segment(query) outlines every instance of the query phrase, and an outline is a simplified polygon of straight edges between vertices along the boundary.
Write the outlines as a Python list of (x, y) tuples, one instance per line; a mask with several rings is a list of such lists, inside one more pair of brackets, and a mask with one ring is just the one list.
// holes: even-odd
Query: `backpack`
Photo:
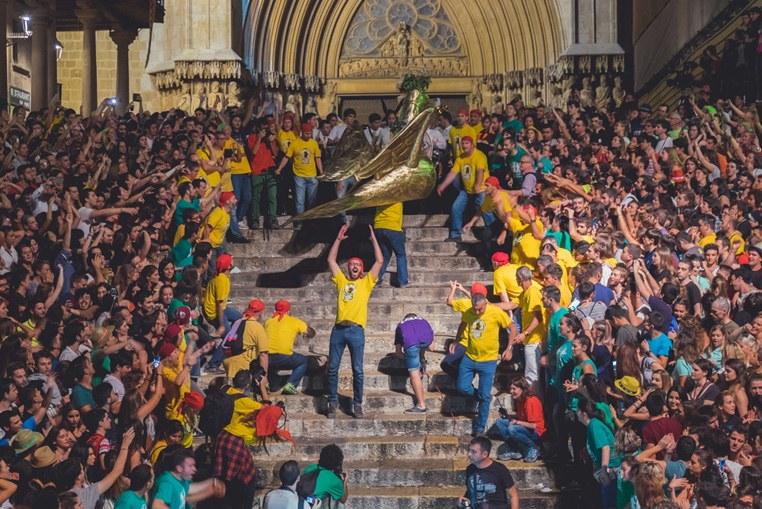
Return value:
[(216, 437), (231, 421), (233, 414), (235, 401), (245, 395), (239, 394), (230, 395), (226, 394), (226, 386), (221, 389), (209, 391), (205, 399), (204, 406), (200, 413), (199, 420), (199, 429), (208, 437)]
[(244, 352), (243, 343), (244, 345), (243, 339), (246, 326), (246, 318), (240, 318), (234, 322), (231, 328), (225, 336), (224, 341), (224, 349), (228, 351), (230, 356), (236, 356)]
[(279, 402), (275, 404), (264, 405), (255, 415), (256, 436), (258, 441), (261, 442), (267, 453), (266, 441), (268, 437), (275, 437), (280, 440), (287, 441), (294, 445), (294, 441), (292, 435), (286, 430), (287, 416), (284, 402)]
[(297, 494), (301, 499), (305, 499), (307, 497), (314, 497), (317, 481), (321, 468), (318, 466), (317, 468), (308, 474), (301, 475), (297, 484), (296, 489)]

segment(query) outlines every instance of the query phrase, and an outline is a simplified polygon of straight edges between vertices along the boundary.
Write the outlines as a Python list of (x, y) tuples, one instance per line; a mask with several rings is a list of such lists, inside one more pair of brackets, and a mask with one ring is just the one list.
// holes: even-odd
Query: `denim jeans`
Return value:
[[(473, 360), (465, 354), (459, 366), (457, 385), (457, 390), (462, 394), (468, 396), (476, 396), (479, 404), (476, 418), (472, 424), (472, 430), (475, 434), (484, 432), (488, 420), (491, 397), (491, 390), (493, 385), (495, 373), (497, 365), (497, 361), (484, 361), (478, 362)], [(477, 374), (479, 378), (478, 390), (473, 387), (473, 379)]]
[(451, 377), (451, 378), (456, 379), (458, 378), (459, 365), (465, 354), (465, 347), (458, 343), (456, 343), (454, 353), (448, 353), (443, 359), (440, 364), (441, 369)]
[(233, 188), (237, 201), (235, 217), (231, 219), (231, 223), (234, 220), (238, 222), (245, 220), (248, 214), (252, 199), (252, 193), (251, 174), (241, 174), (237, 175), (233, 174), (231, 177)]
[(363, 387), (364, 377), (363, 364), (365, 340), (365, 330), (358, 325), (335, 325), (331, 332), (329, 347), (328, 382), (328, 401), (336, 406), (338, 402), (338, 375), (342, 357), (345, 347), (349, 348), (353, 377), (353, 404), (362, 404), (363, 398)]
[(306, 373), (308, 366), (308, 357), (295, 352), (290, 355), (280, 354), (269, 354), (269, 366), (268, 379), (272, 381), (276, 376), (278, 370), (283, 369), (292, 369), (291, 373), (288, 378), (287, 383), (297, 387)]
[(306, 197), (306, 208), (309, 209), (314, 205), (317, 197), (318, 181), (316, 177), (301, 177), (294, 175), (295, 193), (296, 213), (301, 215), (305, 210), (305, 195)]
[(484, 193), (473, 194), (469, 194), (464, 190), (460, 190), (451, 207), (451, 220), (449, 238), (460, 238), (463, 225), (463, 216), (470, 200), (477, 207), (481, 206), (484, 200)]
[(392, 251), (397, 258), (397, 278), (399, 286), (404, 286), (408, 284), (408, 273), (405, 243), (405, 235), (404, 231), (398, 231), (381, 228), (374, 231), (381, 248), (383, 256), (383, 264), (378, 277), (378, 281), (381, 282), (391, 259)]
[(508, 419), (500, 418), (494, 423), (494, 428), (503, 440), (507, 442), (512, 450), (520, 453), (525, 456), (529, 449), (535, 449), (539, 447), (540, 442), (540, 438), (536, 431), (520, 425), (510, 423)]
[[(223, 338), (229, 332), (235, 322), (241, 318), (242, 314), (236, 309), (231, 306), (226, 306), (223, 312), (223, 316), (217, 318), (217, 324), (212, 325), (222, 325), (224, 328)], [(219, 367), (224, 359), (224, 350), (221, 342), (221, 344), (213, 350), (212, 356), (208, 367), (213, 368)]]

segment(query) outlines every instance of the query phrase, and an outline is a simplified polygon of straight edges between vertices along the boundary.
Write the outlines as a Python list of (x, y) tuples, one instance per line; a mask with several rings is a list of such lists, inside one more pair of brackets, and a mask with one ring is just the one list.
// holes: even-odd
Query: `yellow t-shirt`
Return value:
[(313, 139), (305, 140), (298, 138), (292, 142), (286, 152), (286, 156), (293, 160), (293, 169), (294, 175), (299, 177), (308, 178), (317, 176), (317, 172), (316, 159), (322, 157), (318, 143)]
[(244, 327), (243, 338), (243, 352), (238, 355), (226, 358), (223, 362), (228, 379), (232, 379), (240, 371), (248, 369), (252, 361), (258, 358), (260, 354), (269, 351), (268, 338), (263, 325), (252, 317), (243, 321), (240, 325)]
[(241, 160), (237, 162), (232, 159), (229, 162), (230, 173), (233, 175), (248, 175), (252, 172), (244, 149), (242, 145), (232, 138), (228, 138), (225, 142), (223, 146), (224, 149), (232, 149), (237, 151), (241, 156)]
[(208, 282), (204, 298), (203, 310), (206, 318), (210, 320), (215, 320), (218, 318), (217, 313), (217, 305), (220, 301), (226, 303), (230, 292), (230, 276), (226, 273), (219, 273)]
[[(221, 191), (224, 192), (233, 191), (231, 175), (230, 171), (221, 174), (217, 171), (207, 172), (200, 166), (196, 177), (206, 179), (208, 184), (209, 184), (210, 190), (219, 186)], [(211, 158), (206, 148), (201, 148), (197, 149), (196, 154), (200, 160), (209, 161), (213, 158), (218, 161), (223, 161), (224, 152), (223, 149), (219, 149), (213, 148), (211, 152)]]
[(731, 249), (735, 246), (734, 254), (737, 256), (743, 254), (745, 250), (745, 242), (743, 236), (740, 232), (736, 230), (731, 233), (728, 237)]
[[(235, 398), (233, 409), (233, 414), (230, 422), (223, 430), (233, 435), (242, 438), (247, 445), (253, 444), (256, 438), (256, 429), (254, 420), (249, 417), (252, 413), (257, 411), (264, 406), (252, 398), (245, 396)], [(238, 389), (232, 387), (227, 390), (226, 394), (231, 395), (242, 395), (243, 393)]]
[(497, 268), (493, 274), (493, 291), (494, 295), (500, 295), (504, 290), (512, 303), (519, 304), (519, 298), (522, 292), (522, 288), (519, 284), (516, 278), (517, 271), (520, 265), (508, 263)]
[[(460, 298), (458, 299), (454, 299), (450, 307), (455, 311), (461, 314), (461, 319), (463, 322), (463, 315), (466, 311), (472, 307), (471, 299), (466, 298)], [(467, 347), (469, 339), (469, 331), (464, 327), (461, 337), (457, 338), (459, 343), (464, 347)]]
[(477, 183), (476, 181), (478, 169), (482, 169), (482, 175), (481, 184), (483, 184), (489, 176), (488, 164), (486, 154), (475, 148), (469, 156), (461, 155), (455, 161), (450, 173), (460, 173), (464, 189), (469, 194), (476, 194), (483, 191), (483, 188), (478, 190), (476, 188)]
[(477, 134), (470, 125), (466, 124), (462, 127), (457, 127), (453, 126), (450, 130), (448, 135), (450, 144), (451, 144), (455, 158), (459, 157), (462, 151), (460, 144), (462, 138), (466, 136), (471, 136), (475, 146), (477, 139)]
[(364, 328), (367, 324), (367, 304), (373, 289), (376, 283), (376, 279), (371, 273), (367, 273), (362, 277), (356, 280), (349, 280), (341, 271), (331, 279), (337, 289), (337, 312), (336, 323), (348, 321), (358, 324)]
[(382, 207), (377, 207), (376, 210), (374, 220), (374, 229), (386, 229), (396, 231), (402, 231), (403, 221), (403, 206), (402, 202), (398, 202)]
[(702, 237), (697, 243), (697, 245), (703, 249), (704, 248), (709, 244), (716, 243), (717, 239), (716, 240), (716, 235), (715, 233), (711, 233), (706, 236)]
[[(542, 241), (537, 239), (532, 232), (530, 224), (524, 222), (519, 216), (515, 209), (508, 220), (508, 224), (514, 236), (514, 244), (511, 256), (512, 263), (534, 266), (540, 254), (541, 245)], [(536, 223), (539, 231), (545, 231), (540, 218), (536, 218)]]
[(273, 354), (292, 355), (294, 343), (297, 335), (306, 333), (308, 329), (308, 325), (303, 321), (295, 317), (288, 315), (284, 315), (280, 320), (276, 317), (272, 317), (265, 322), (265, 330), (268, 338), (269, 346), (268, 353)]
[(472, 307), (463, 314), (463, 320), (469, 333), (469, 339), (465, 354), (472, 360), (478, 362), (498, 360), (499, 354), (499, 329), (508, 327), (511, 322), (508, 314), (493, 304), (487, 304), (486, 309), (481, 315), (477, 315)]
[(522, 292), (520, 299), (521, 319), (522, 329), (528, 326), (535, 316), (535, 312), (539, 312), (539, 319), (541, 323), (524, 339), (524, 344), (533, 344), (541, 342), (544, 338), (546, 333), (545, 331), (546, 325), (543, 320), (545, 312), (542, 302), (541, 286), (533, 280), (530, 287)]
[[(484, 129), (484, 125), (480, 122), (479, 122), (475, 125), (468, 124), (472, 128), (478, 138), (480, 134)], [(476, 142), (476, 138), (474, 141)]]
[[(191, 389), (189, 376), (180, 386), (174, 383), (180, 373), (180, 368), (178, 368), (162, 365), (161, 370), (161, 375), (164, 379), (165, 394), (164, 397), (166, 403), (165, 408), (165, 413), (168, 420), (177, 420), (184, 424), (187, 420), (181, 410), (181, 406), (185, 396)], [(184, 437), (184, 441), (187, 441), (187, 437)]]
[(221, 207), (218, 206), (212, 210), (206, 220), (206, 224), (208, 227), (208, 236), (210, 244), (214, 247), (220, 247), (223, 243), (230, 224), (231, 218), (230, 214)]
[(282, 151), (286, 153), (293, 142), (299, 138), (296, 133), (292, 130), (287, 131), (283, 130), (279, 130), (277, 137), (278, 142)]
[(482, 203), (481, 210), (486, 213), (495, 212), (500, 218), (504, 223), (513, 211), (513, 205), (511, 201), (510, 196), (506, 190), (500, 190), (496, 199), (493, 200), (492, 196), (488, 194), (485, 194), (484, 202)]

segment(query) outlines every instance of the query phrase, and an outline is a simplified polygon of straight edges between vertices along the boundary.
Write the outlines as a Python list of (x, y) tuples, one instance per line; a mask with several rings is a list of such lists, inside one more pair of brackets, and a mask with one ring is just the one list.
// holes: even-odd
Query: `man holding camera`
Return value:
[(275, 156), (278, 152), (278, 143), (274, 132), (270, 130), (266, 119), (261, 119), (258, 130), (247, 137), (247, 143), (249, 159), (251, 170), (251, 182), (252, 190), (251, 205), (248, 212), (248, 227), (257, 229), (262, 206), (261, 202), (263, 194), (265, 195), (265, 214), (264, 225), (266, 229), (273, 229), (278, 227), (276, 216), (277, 208), (277, 180), (275, 176)]

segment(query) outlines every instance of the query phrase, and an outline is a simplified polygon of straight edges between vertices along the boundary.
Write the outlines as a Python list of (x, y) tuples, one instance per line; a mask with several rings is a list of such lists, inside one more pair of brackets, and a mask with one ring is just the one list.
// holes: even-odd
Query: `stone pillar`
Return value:
[[(47, 55), (47, 95), (49, 101), (57, 93), (58, 89), (57, 62), (57, 51), (56, 47), (57, 41), (56, 33), (55, 12), (52, 12), (48, 28)], [(55, 7), (55, 2), (52, 2), (53, 10)]]
[[(0, 104), (3, 108), (8, 105), (8, 50), (4, 43), (3, 48), (0, 52)], [(7, 22), (8, 0), (0, 0), (0, 41), (7, 41)]]
[(129, 100), (129, 46), (135, 39), (137, 35), (137, 30), (133, 29), (119, 29), (110, 32), (110, 36), (117, 48), (116, 96), (118, 101), (116, 109), (120, 115), (126, 111)]
[(95, 26), (97, 12), (92, 9), (81, 9), (77, 11), (77, 16), (83, 27), (83, 53), (82, 58), (83, 64), (82, 83), (83, 87), (82, 106), (82, 113), (83, 117), (89, 117), (96, 108), (98, 103), (97, 88), (96, 49)]
[(568, 56), (579, 55), (613, 55), (622, 54), (623, 50), (618, 42), (617, 19), (617, 0), (573, 0), (569, 5), (570, 11), (568, 16), (561, 16), (571, 37), (571, 44), (563, 54)]
[(31, 106), (33, 110), (38, 110), (47, 106), (49, 97), (48, 92), (48, 57), (47, 53), (48, 39), (48, 24), (50, 21), (49, 17), (41, 13), (33, 13), (31, 22), (32, 38), (31, 73)]

